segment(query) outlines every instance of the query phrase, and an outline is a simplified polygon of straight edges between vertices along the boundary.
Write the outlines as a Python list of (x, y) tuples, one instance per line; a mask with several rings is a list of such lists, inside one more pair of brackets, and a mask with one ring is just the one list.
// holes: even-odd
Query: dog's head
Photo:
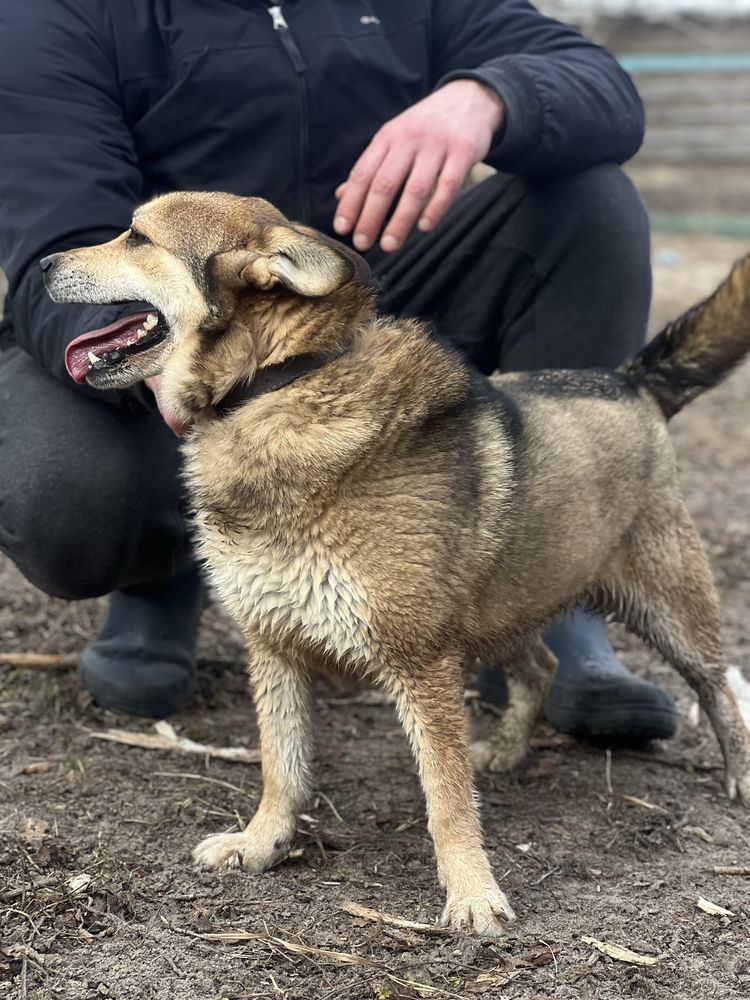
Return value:
[[(121, 319), (110, 327), (80, 336), (67, 347), (66, 362), (71, 377), (99, 388), (124, 387), (165, 370), (174, 361), (195, 368), (196, 355), (216, 352), (229, 333), (244, 338), (241, 349), (235, 341), (233, 354), (244, 351), (248, 370), (239, 374), (251, 377), (256, 367), (301, 351), (326, 349), (363, 310), (370, 310), (369, 270), (361, 257), (347, 247), (311, 229), (293, 224), (265, 200), (217, 193), (173, 193), (157, 198), (135, 211), (130, 229), (106, 244), (53, 254), (41, 260), (46, 288), (55, 302), (102, 303), (148, 302), (155, 308)], [(324, 304), (325, 323), (310, 322), (314, 310)]]

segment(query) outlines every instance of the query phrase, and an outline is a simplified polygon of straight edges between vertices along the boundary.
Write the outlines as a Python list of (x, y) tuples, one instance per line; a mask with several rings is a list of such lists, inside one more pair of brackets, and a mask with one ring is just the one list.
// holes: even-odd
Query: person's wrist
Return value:
[(504, 118), (504, 108), (503, 103), (498, 94), (489, 86), (477, 80), (471, 80), (466, 82), (473, 84), (480, 94), (487, 110), (488, 121), (493, 132), (497, 132), (502, 125)]

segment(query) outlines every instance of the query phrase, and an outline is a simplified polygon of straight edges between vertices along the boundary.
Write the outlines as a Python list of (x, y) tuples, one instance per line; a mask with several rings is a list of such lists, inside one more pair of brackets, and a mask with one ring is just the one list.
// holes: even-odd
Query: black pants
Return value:
[[(498, 175), (464, 192), (436, 232), (412, 235), (401, 252), (389, 257), (375, 250), (367, 256), (382, 285), (381, 311), (428, 319), (443, 334), (458, 344), (482, 371), (560, 367), (616, 366), (642, 344), (650, 301), (649, 231), (646, 215), (636, 192), (618, 167), (602, 166), (567, 178), (532, 181)], [(75, 600), (170, 578), (188, 556), (190, 547), (179, 475), (178, 443), (157, 414), (116, 408), (79, 394), (45, 374), (21, 349), (13, 348), (0, 355), (0, 547), (34, 585), (53, 595)]]

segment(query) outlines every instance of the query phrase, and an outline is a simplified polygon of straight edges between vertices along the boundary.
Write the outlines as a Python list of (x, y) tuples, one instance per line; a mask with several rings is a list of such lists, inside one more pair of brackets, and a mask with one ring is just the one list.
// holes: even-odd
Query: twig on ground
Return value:
[(49, 670), (66, 670), (75, 667), (77, 662), (77, 656), (63, 656), (58, 654), (16, 653), (0, 653), (0, 666)]
[(236, 762), (254, 764), (260, 763), (261, 759), (260, 750), (256, 748), (222, 747), (198, 743), (185, 737), (180, 737), (170, 724), (162, 720), (154, 725), (155, 734), (129, 730), (110, 729), (100, 732), (85, 730), (92, 738), (105, 740), (145, 749), (173, 751), (198, 755)]
[(540, 943), (544, 945), (548, 950), (554, 964), (555, 977), (558, 973), (558, 965), (556, 957), (556, 952), (554, 948), (549, 944), (541, 939), (540, 938)]
[(638, 954), (628, 948), (618, 945), (600, 941), (594, 938), (586, 936), (582, 936), (581, 940), (585, 943), (590, 945), (602, 953), (618, 961), (633, 964), (648, 966), (657, 964), (659, 960), (657, 957)]
[(39, 929), (30, 915), (23, 910), (13, 907), (7, 907), (4, 913), (14, 913), (23, 917), (28, 920), (34, 932), (35, 937), (39, 935)]
[(649, 810), (656, 811), (668, 815), (668, 810), (660, 806), (634, 796), (622, 793), (621, 798), (625, 801), (632, 804), (640, 806)]
[(699, 909), (711, 915), (733, 917), (736, 915), (733, 912), (699, 895), (696, 904)]
[(547, 870), (538, 878), (529, 884), (535, 886), (540, 884), (550, 877), (557, 873), (561, 869), (558, 867)]
[(693, 834), (698, 837), (706, 843), (711, 844), (715, 844), (715, 838), (702, 828), (696, 826), (686, 825), (681, 828), (684, 832)]
[(179, 978), (185, 978), (185, 973), (181, 970), (179, 968), (174, 961), (168, 954), (164, 953), (164, 957), (167, 962), (175, 973)]
[(247, 791), (233, 784), (216, 779), (209, 776), (185, 772), (167, 772), (157, 771), (151, 773), (155, 776), (181, 778), (191, 780), (199, 780), (218, 785), (224, 787), (241, 794), (246, 795)]
[(281, 938), (275, 935), (241, 930), (224, 932), (199, 933), (182, 928), (179, 932), (201, 940), (222, 941), (229, 943), (247, 941), (255, 941), (273, 947), (282, 949), (294, 954), (309, 956), (314, 955), (340, 964), (355, 965), (372, 968), (379, 968), (379, 964), (358, 954), (319, 948)]
[(407, 979), (403, 979), (389, 972), (386, 972), (387, 977), (393, 982), (398, 985), (413, 989), (420, 995), (438, 995), (451, 998), (455, 998), (455, 1000), (464, 1000), (459, 994), (446, 990), (440, 987), (435, 987), (429, 984)]
[(327, 803), (334, 815), (339, 822), (344, 823), (343, 819), (336, 807), (328, 795), (321, 791), (318, 791), (318, 795)]
[(364, 906), (353, 901), (348, 901), (340, 905), (341, 910), (357, 917), (395, 927), (432, 935), (449, 936), (451, 932), (448, 928), (439, 925), (414, 922), (404, 918), (378, 911), (372, 908)]
[(715, 875), (738, 876), (750, 876), (750, 866), (713, 866), (712, 870)]
[(513, 967), (507, 968), (502, 966), (500, 969), (481, 972), (472, 982), (466, 984), (467, 991), (471, 993), (483, 993), (496, 990), (503, 987), (526, 972), (526, 968)]
[(171, 927), (172, 931), (202, 940), (232, 942), (255, 941), (281, 953), (286, 952), (310, 958), (314, 956), (340, 964), (358, 966), (376, 971), (386, 976), (394, 983), (413, 989), (419, 993), (447, 997), (457, 1000), (461, 1000), (460, 994), (424, 983), (402, 978), (389, 970), (383, 964), (354, 953), (323, 949), (288, 940), (269, 933), (239, 931), (208, 933), (199, 933), (186, 929)]

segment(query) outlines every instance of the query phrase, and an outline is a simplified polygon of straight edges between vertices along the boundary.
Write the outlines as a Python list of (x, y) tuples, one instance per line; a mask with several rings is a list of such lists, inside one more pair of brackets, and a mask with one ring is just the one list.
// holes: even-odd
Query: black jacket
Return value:
[(378, 127), (449, 79), (471, 76), (495, 88), (505, 105), (506, 121), (488, 159), (496, 167), (521, 174), (571, 172), (605, 161), (623, 162), (637, 150), (643, 135), (643, 110), (631, 82), (609, 53), (584, 39), (571, 28), (544, 17), (524, 0), (283, 0), (282, 12), (289, 31), (277, 26), (265, 0), (2, 0), (0, 7), (0, 262), (10, 280), (10, 308), (5, 332), (55, 375), (65, 379), (63, 348), (76, 334), (113, 322), (123, 307), (55, 306), (45, 295), (37, 262), (47, 252), (106, 240), (126, 228), (134, 205), (170, 189), (211, 189), (266, 196), (290, 216), (330, 232), (335, 191)]

